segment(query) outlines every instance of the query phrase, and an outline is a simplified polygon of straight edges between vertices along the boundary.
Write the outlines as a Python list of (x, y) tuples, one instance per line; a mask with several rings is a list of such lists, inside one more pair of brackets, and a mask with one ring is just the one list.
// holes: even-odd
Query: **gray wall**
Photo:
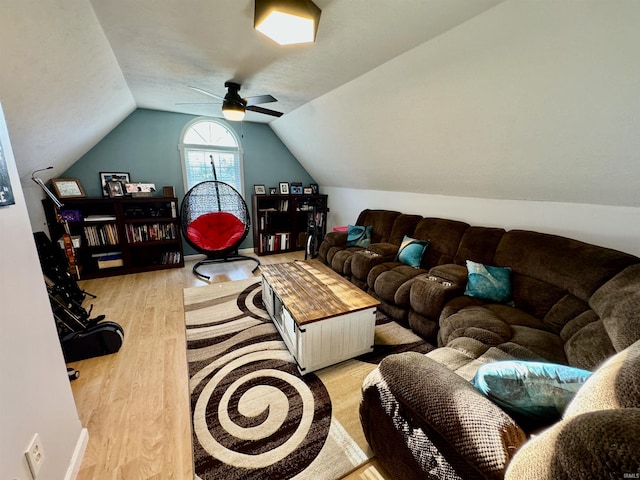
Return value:
[[(79, 179), (88, 196), (101, 196), (99, 172), (129, 172), (131, 181), (154, 183), (159, 191), (165, 185), (174, 186), (177, 197), (181, 200), (185, 193), (180, 154), (178, 147), (183, 127), (197, 116), (143, 109), (137, 109), (87, 153), (68, 169), (62, 176)], [(245, 189), (244, 196), (249, 208), (254, 183), (277, 187), (280, 181), (301, 182), (305, 185), (316, 182), (278, 138), (267, 124), (246, 122), (227, 122), (229, 126), (236, 132), (242, 145)], [(240, 248), (247, 248), (253, 246), (250, 233)], [(185, 254), (193, 253), (192, 249), (185, 245)]]

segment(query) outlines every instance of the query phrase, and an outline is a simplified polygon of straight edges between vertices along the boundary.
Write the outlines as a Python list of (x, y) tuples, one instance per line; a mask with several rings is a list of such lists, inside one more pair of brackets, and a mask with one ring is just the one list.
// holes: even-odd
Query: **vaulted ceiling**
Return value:
[(279, 100), (267, 107), (286, 113), (279, 119), (249, 112), (247, 121), (267, 122), (321, 185), (450, 195), (640, 206), (636, 185), (640, 175), (638, 122), (640, 63), (640, 2), (629, 0), (602, 1), (536, 0), (315, 0), (322, 12), (316, 44), (281, 47), (253, 30), (253, 0), (0, 0), (0, 61), (0, 95), (21, 176), (52, 164), (51, 177), (64, 171), (137, 107), (219, 117), (219, 105), (176, 105), (183, 102), (208, 102), (210, 98), (186, 87), (194, 86), (222, 95), (227, 79), (242, 83), (242, 96), (271, 94)]

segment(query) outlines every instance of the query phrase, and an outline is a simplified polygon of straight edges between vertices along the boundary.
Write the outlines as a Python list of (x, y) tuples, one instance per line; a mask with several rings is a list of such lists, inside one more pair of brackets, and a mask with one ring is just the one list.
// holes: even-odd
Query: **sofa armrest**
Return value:
[(468, 278), (468, 271), (465, 266), (454, 264), (444, 264), (433, 267), (429, 270), (429, 274), (440, 278), (444, 280), (464, 287), (466, 285)]
[(410, 305), (412, 310), (421, 315), (433, 321), (437, 322), (445, 305), (454, 298), (463, 294), (464, 290), (460, 285), (430, 274), (422, 274), (416, 277), (411, 287), (410, 296)]
[(505, 480), (553, 480), (562, 478), (638, 478), (640, 471), (638, 456), (640, 449), (640, 409), (636, 408), (614, 410), (604, 410), (585, 413), (557, 423), (525, 444), (517, 453), (510, 464), (505, 476)]
[(330, 231), (324, 236), (323, 241), (327, 242), (331, 246), (345, 246), (347, 241), (347, 232), (340, 232)]
[(384, 358), (379, 367), (379, 371), (387, 386), (398, 402), (419, 423), (425, 425), (425, 430), (440, 438), (432, 439), (435, 444), (446, 444), (448, 454), (457, 457), (447, 459), (449, 463), (468, 467), (484, 478), (503, 478), (506, 467), (518, 448), (526, 441), (526, 434), (507, 414), (473, 387), (469, 382), (437, 362), (413, 351)]
[(384, 257), (384, 261), (389, 261), (394, 259), (399, 247), (398, 245), (390, 243), (371, 243), (367, 248), (368, 251), (378, 255)]

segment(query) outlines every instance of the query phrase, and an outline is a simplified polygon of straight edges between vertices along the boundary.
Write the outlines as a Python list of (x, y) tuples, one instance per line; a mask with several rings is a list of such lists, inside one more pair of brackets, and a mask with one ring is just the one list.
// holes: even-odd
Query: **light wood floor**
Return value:
[[(190, 272), (194, 261), (187, 261), (185, 268), (81, 281), (81, 288), (95, 295), (96, 299), (87, 298), (85, 305), (93, 304), (93, 315), (105, 314), (107, 319), (121, 324), (125, 333), (125, 342), (117, 354), (94, 358), (68, 364), (80, 371), (80, 378), (71, 383), (80, 421), (89, 430), (89, 442), (79, 474), (78, 480), (192, 479), (193, 475), (188, 387), (182, 293), (182, 288), (243, 279), (260, 275), (251, 273), (254, 262), (237, 262), (204, 267), (202, 271), (213, 276), (209, 282), (198, 279)], [(344, 478), (348, 480), (387, 480), (391, 479), (374, 460)], [(261, 257), (261, 263), (276, 263), (303, 258), (303, 253), (294, 253)]]

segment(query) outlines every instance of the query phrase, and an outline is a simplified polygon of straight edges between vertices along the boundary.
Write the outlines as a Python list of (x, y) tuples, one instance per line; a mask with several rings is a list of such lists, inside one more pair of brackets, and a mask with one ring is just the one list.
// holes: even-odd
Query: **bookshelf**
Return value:
[[(310, 203), (317, 202), (323, 207), (322, 211), (327, 212), (327, 195), (252, 195), (252, 217), (254, 252), (259, 255), (266, 255), (294, 251), (304, 249), (306, 237), (308, 218), (312, 211)], [(323, 234), (326, 230), (326, 212), (319, 218)]]
[[(79, 266), (80, 278), (85, 279), (180, 267), (184, 267), (183, 250), (180, 230), (179, 207), (177, 199), (173, 197), (121, 197), (117, 198), (74, 198), (64, 199), (64, 204), (59, 213), (66, 218), (75, 248), (76, 260)], [(54, 243), (60, 239), (64, 231), (63, 225), (57, 221), (54, 206), (49, 199), (43, 199), (43, 205), (51, 239)]]

